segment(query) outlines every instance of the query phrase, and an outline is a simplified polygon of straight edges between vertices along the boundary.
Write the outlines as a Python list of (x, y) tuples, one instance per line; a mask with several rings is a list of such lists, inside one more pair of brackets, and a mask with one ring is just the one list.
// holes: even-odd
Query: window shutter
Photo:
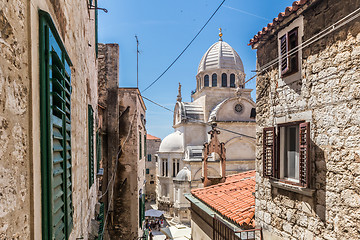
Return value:
[(139, 160), (141, 160), (142, 156), (142, 135), (140, 131), (139, 133)]
[(286, 34), (280, 38), (280, 45), (281, 63), (281, 73), (282, 75), (288, 72), (289, 68), (288, 48), (288, 35)]
[(310, 174), (310, 162), (309, 158), (310, 144), (310, 122), (306, 122), (304, 123), (299, 124), (299, 139), (300, 137), (299, 144), (300, 144), (299, 151), (299, 164), (300, 164), (299, 168), (300, 174), (299, 172), (300, 183), (305, 187), (309, 187), (310, 185), (310, 178), (309, 180)]
[(274, 173), (275, 155), (275, 144), (276, 146), (275, 137), (275, 130), (274, 126), (269, 128), (264, 128), (263, 131), (263, 171), (264, 177), (274, 177)]
[(88, 105), (88, 135), (89, 159), (89, 188), (91, 187), (94, 182), (94, 120), (93, 109), (91, 105)]

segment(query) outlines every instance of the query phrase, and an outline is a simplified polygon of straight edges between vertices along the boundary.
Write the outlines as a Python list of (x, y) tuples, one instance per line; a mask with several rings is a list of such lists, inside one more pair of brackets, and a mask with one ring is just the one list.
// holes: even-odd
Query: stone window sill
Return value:
[(271, 185), (274, 187), (301, 194), (306, 196), (313, 197), (315, 191), (314, 189), (304, 188), (306, 187), (297, 186), (289, 184), (284, 183), (279, 181), (274, 180), (270, 180)]

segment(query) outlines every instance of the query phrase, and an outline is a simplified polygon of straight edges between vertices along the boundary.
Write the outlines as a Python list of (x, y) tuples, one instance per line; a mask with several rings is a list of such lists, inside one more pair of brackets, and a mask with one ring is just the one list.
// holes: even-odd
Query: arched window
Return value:
[(217, 74), (214, 73), (212, 76), (212, 87), (216, 87), (217, 85)]
[(224, 87), (227, 87), (227, 75), (228, 74), (224, 73), (222, 75), (222, 85), (220, 86)]
[(230, 86), (231, 88), (235, 88), (235, 74), (231, 74), (230, 77)]
[(206, 75), (204, 77), (204, 87), (208, 87), (209, 85), (209, 77), (210, 76)]

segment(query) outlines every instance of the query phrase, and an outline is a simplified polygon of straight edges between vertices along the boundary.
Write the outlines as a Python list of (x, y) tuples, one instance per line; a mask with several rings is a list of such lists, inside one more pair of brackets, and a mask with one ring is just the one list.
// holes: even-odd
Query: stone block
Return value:
[(344, 200), (345, 205), (352, 207), (360, 207), (360, 198), (359, 193), (358, 195), (355, 191), (348, 189), (346, 189), (341, 192), (341, 198), (343, 202)]
[(292, 233), (293, 228), (291, 224), (286, 222), (282, 225), (282, 229), (287, 233), (291, 235)]

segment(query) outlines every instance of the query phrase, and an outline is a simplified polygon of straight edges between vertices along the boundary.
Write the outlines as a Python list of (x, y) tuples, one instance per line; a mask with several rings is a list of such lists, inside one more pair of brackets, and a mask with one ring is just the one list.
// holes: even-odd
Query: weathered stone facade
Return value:
[(156, 187), (157, 177), (156, 173), (158, 161), (157, 160), (157, 155), (156, 155), (160, 145), (161, 141), (161, 139), (150, 135), (148, 133), (147, 137), (146, 146), (147, 150), (146, 151), (147, 155), (145, 160), (146, 174), (146, 182), (145, 186), (146, 192), (146, 197), (147, 201), (155, 201), (156, 199)]
[(0, 1), (0, 4), (0, 142), (0, 239), (42, 239), (42, 194), (41, 171), (40, 118), (41, 112), (40, 107), (39, 20), (39, 9), (47, 12), (54, 23), (56, 29), (73, 64), (71, 70), (72, 86), (71, 102), (72, 178), (73, 225), (69, 239), (82, 238), (87, 239), (90, 220), (95, 218), (95, 210), (97, 182), (89, 189), (87, 112), (88, 104), (92, 105), (96, 116), (97, 102), (97, 80), (95, 45), (95, 37), (94, 10), (88, 10), (88, 1), (68, 2), (49, 0), (33, 0), (29, 1), (19, 0)]
[[(258, 70), (262, 69), (265, 64), (278, 57), (278, 32), (285, 28), (303, 16), (303, 33), (302, 42), (305, 42), (319, 32), (334, 24), (334, 31), (328, 30), (328, 34), (304, 48), (300, 53), (301, 69), (301, 77), (290, 82), (280, 77), (278, 63), (259, 74), (257, 81), (257, 111), (256, 194), (256, 222), (258, 227), (263, 227), (264, 239), (358, 239), (360, 234), (360, 97), (360, 25), (358, 17), (337, 29), (337, 21), (359, 8), (360, 1), (350, 0), (343, 1), (326, 0), (322, 1), (310, 1), (298, 10), (286, 17), (265, 38), (252, 46), (257, 49)], [(306, 188), (280, 183), (265, 177), (263, 171), (263, 129), (267, 127), (276, 127), (280, 124), (295, 121), (305, 121), (310, 123), (310, 187)]]
[(119, 46), (116, 44), (99, 44), (99, 80), (98, 84), (99, 88), (99, 105), (103, 108), (99, 117), (102, 123), (101, 132), (103, 157), (102, 162), (104, 173), (102, 184), (102, 196), (101, 201), (105, 206), (105, 212), (109, 212), (104, 239), (114, 239), (129, 240), (136, 239), (143, 236), (141, 216), (143, 197), (145, 190), (145, 140), (146, 136), (145, 119), (145, 105), (137, 88), (119, 88)]

